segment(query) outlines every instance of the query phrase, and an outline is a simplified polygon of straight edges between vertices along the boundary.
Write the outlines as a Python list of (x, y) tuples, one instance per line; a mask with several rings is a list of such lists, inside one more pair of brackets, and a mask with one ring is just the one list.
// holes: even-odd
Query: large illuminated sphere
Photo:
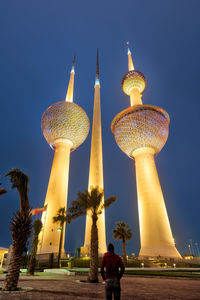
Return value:
[(141, 72), (136, 70), (132, 70), (132, 71), (127, 72), (124, 76), (121, 83), (123, 91), (128, 95), (130, 95), (131, 89), (136, 88), (138, 88), (140, 92), (141, 93), (142, 93), (145, 87), (146, 81), (145, 77)]
[(169, 117), (166, 111), (158, 107), (149, 105), (136, 105), (124, 110), (117, 115), (113, 120), (111, 125), (111, 129), (115, 137), (116, 142), (122, 151), (130, 157), (133, 158), (134, 156), (134, 151), (143, 148), (152, 148), (155, 154), (159, 153), (163, 147), (168, 137)]
[(73, 144), (71, 150), (72, 151), (76, 149), (79, 145), (83, 143), (87, 136), (89, 132), (89, 127), (90, 125), (88, 117), (84, 110), (76, 104), (72, 102), (60, 101), (62, 102), (57, 102), (49, 107), (44, 113), (42, 117), (42, 128), (43, 134), (45, 138), (51, 147), (54, 148), (54, 145), (58, 140), (64, 142), (69, 141)]

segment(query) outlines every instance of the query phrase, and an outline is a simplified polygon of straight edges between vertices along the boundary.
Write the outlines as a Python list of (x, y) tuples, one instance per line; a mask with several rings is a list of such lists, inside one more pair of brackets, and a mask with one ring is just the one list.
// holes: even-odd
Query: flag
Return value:
[(44, 207), (32, 209), (31, 212), (32, 215), (34, 215), (44, 212), (46, 210), (46, 206), (44, 206)]

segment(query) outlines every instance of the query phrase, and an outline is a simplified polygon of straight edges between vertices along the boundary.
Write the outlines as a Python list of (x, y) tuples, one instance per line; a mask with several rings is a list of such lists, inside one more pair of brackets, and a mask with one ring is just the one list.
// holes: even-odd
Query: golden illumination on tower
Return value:
[(160, 256), (167, 258), (181, 258), (181, 257), (175, 246), (169, 222), (164, 200), (154, 159), (154, 155), (159, 153), (167, 141), (169, 129), (169, 117), (166, 111), (161, 108), (151, 105), (142, 105), (142, 93), (145, 87), (146, 80), (142, 73), (134, 69), (130, 49), (128, 43), (128, 58), (129, 72), (125, 74), (122, 80), (122, 88), (125, 93), (130, 96), (130, 102), (131, 106), (118, 114), (113, 120), (111, 125), (111, 129), (115, 137), (116, 142), (122, 151), (131, 158), (135, 160), (138, 202), (141, 246), (139, 258), (156, 257)]
[[(59, 248), (60, 234), (57, 230), (59, 226), (53, 222), (53, 218), (56, 214), (59, 208), (63, 207), (67, 208), (68, 179), (69, 171), (70, 153), (82, 144), (85, 140), (89, 132), (89, 120), (84, 110), (79, 106), (73, 102), (74, 70), (75, 59), (74, 59), (67, 93), (65, 101), (56, 102), (45, 111), (42, 117), (42, 128), (43, 134), (48, 143), (55, 151), (47, 192), (44, 204), (47, 208), (42, 217), (43, 229), (39, 237), (39, 241), (38, 254), (43, 253), (58, 253)], [(64, 242), (63, 240), (62, 253), (64, 253)], [(65, 225), (64, 228), (64, 232), (63, 236), (65, 236)]]
[[(97, 51), (97, 64), (96, 69), (95, 92), (94, 98), (93, 117), (92, 135), (91, 146), (90, 162), (89, 177), (88, 190), (98, 186), (100, 190), (104, 188), (103, 179), (103, 167), (102, 148), (102, 144), (101, 121), (101, 113), (100, 92), (99, 69), (99, 64), (98, 49)], [(98, 233), (99, 247), (98, 251), (100, 256), (104, 254), (107, 250), (106, 242), (105, 219), (105, 213), (103, 209), (103, 213), (99, 215), (97, 223)], [(84, 247), (81, 247), (81, 256), (89, 255), (91, 238), (91, 232), (92, 220), (89, 211), (86, 218), (85, 238)], [(101, 200), (104, 201), (104, 199)]]

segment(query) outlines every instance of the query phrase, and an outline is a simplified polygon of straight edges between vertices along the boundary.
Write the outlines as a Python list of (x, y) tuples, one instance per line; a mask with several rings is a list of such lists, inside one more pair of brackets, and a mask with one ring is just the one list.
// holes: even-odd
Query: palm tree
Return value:
[(7, 192), (6, 188), (0, 188), (0, 196), (1, 196), (6, 193), (7, 193)]
[(66, 214), (66, 210), (65, 207), (60, 207), (62, 208), (58, 209), (56, 216), (53, 217), (53, 223), (57, 223), (59, 224), (60, 236), (59, 250), (58, 255), (57, 264), (57, 268), (61, 267), (60, 266), (60, 261), (62, 248), (63, 240), (63, 234), (64, 224), (65, 222), (70, 223), (70, 219), (69, 218)]
[(41, 220), (37, 219), (36, 219), (33, 225), (33, 237), (31, 247), (31, 254), (29, 262), (28, 269), (27, 273), (30, 275), (34, 275), (35, 268), (36, 256), (39, 239), (38, 238), (39, 234), (41, 231), (43, 225), (42, 224)]
[[(1, 196), (6, 193), (7, 193), (7, 192), (6, 188), (0, 188), (0, 196)], [(1, 183), (0, 183), (1, 186), (3, 184)]]
[(124, 263), (127, 264), (126, 251), (126, 241), (129, 241), (132, 237), (132, 233), (129, 227), (129, 224), (125, 224), (125, 222), (123, 221), (121, 222), (116, 222), (115, 224), (117, 225), (115, 229), (113, 231), (114, 239), (122, 240), (123, 249), (123, 253)]
[(91, 234), (90, 257), (91, 258), (90, 263), (90, 268), (88, 278), (88, 282), (98, 282), (98, 230), (97, 225), (98, 215), (102, 214), (103, 209), (109, 206), (116, 200), (116, 196), (112, 196), (108, 198), (103, 201), (104, 192), (100, 191), (98, 187), (91, 189), (91, 191), (86, 190), (82, 193), (83, 192), (78, 192), (77, 198), (74, 202), (73, 200), (71, 206), (68, 210), (70, 219), (74, 219), (80, 216), (86, 215), (88, 211), (91, 215), (92, 221)]
[(7, 193), (6, 189), (4, 188), (0, 188), (0, 196), (1, 196)]
[(20, 198), (20, 210), (15, 213), (10, 225), (13, 243), (12, 246), (11, 259), (10, 263), (8, 267), (8, 273), (4, 282), (3, 291), (12, 291), (17, 290), (17, 288), (22, 258), (22, 254), (25, 248), (27, 240), (30, 236), (31, 232), (31, 214), (29, 205), (28, 194), (28, 185), (29, 179), (27, 175), (20, 170), (16, 168), (7, 173), (6, 176), (10, 176), (10, 181), (12, 184), (12, 189), (17, 188)]

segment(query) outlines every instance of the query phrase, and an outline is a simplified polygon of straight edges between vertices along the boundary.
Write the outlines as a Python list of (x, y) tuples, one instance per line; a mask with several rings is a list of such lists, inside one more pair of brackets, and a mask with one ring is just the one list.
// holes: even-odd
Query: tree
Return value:
[(63, 234), (64, 224), (65, 222), (70, 223), (70, 219), (69, 218), (66, 214), (66, 210), (65, 207), (60, 207), (62, 208), (58, 209), (56, 216), (53, 217), (53, 223), (58, 223), (60, 228), (60, 238), (59, 249), (57, 263), (57, 268), (60, 268), (60, 263), (61, 255), (63, 240)]
[(125, 224), (125, 222), (121, 221), (123, 222), (116, 222), (115, 224), (117, 225), (113, 232), (114, 239), (122, 240), (123, 250), (123, 255), (124, 263), (127, 264), (126, 251), (126, 241), (129, 241), (132, 237), (132, 233), (129, 227), (129, 224)]
[(27, 175), (20, 170), (16, 168), (7, 173), (6, 176), (10, 176), (10, 181), (12, 184), (11, 189), (17, 188), (20, 199), (20, 210), (15, 213), (10, 225), (13, 243), (12, 246), (11, 259), (10, 263), (8, 267), (8, 273), (4, 282), (3, 291), (12, 291), (17, 290), (17, 287), (19, 276), (22, 259), (22, 254), (25, 248), (27, 240), (30, 236), (31, 232), (31, 214), (28, 197), (28, 187), (29, 179)]
[(34, 275), (35, 268), (36, 256), (39, 239), (38, 238), (39, 234), (41, 231), (43, 225), (42, 224), (41, 220), (37, 219), (36, 219), (33, 225), (33, 237), (31, 247), (31, 254), (29, 262), (28, 269), (27, 273), (30, 275)]
[[(6, 192), (7, 194), (7, 192), (6, 188), (0, 188), (0, 196), (4, 195)], [(3, 184), (1, 183), (0, 183), (1, 186)]]
[(78, 192), (76, 201), (72, 201), (71, 207), (68, 210), (70, 219), (74, 219), (80, 216), (86, 215), (88, 211), (92, 219), (91, 235), (90, 256), (90, 268), (88, 278), (88, 282), (98, 282), (98, 231), (97, 224), (98, 216), (102, 213), (105, 208), (109, 207), (112, 203), (116, 201), (116, 197), (112, 196), (108, 198), (103, 201), (104, 192), (100, 191), (98, 187), (91, 189), (91, 191), (86, 190), (82, 193), (83, 192)]
[(1, 196), (6, 193), (7, 193), (7, 192), (6, 188), (0, 188), (0, 196)]

